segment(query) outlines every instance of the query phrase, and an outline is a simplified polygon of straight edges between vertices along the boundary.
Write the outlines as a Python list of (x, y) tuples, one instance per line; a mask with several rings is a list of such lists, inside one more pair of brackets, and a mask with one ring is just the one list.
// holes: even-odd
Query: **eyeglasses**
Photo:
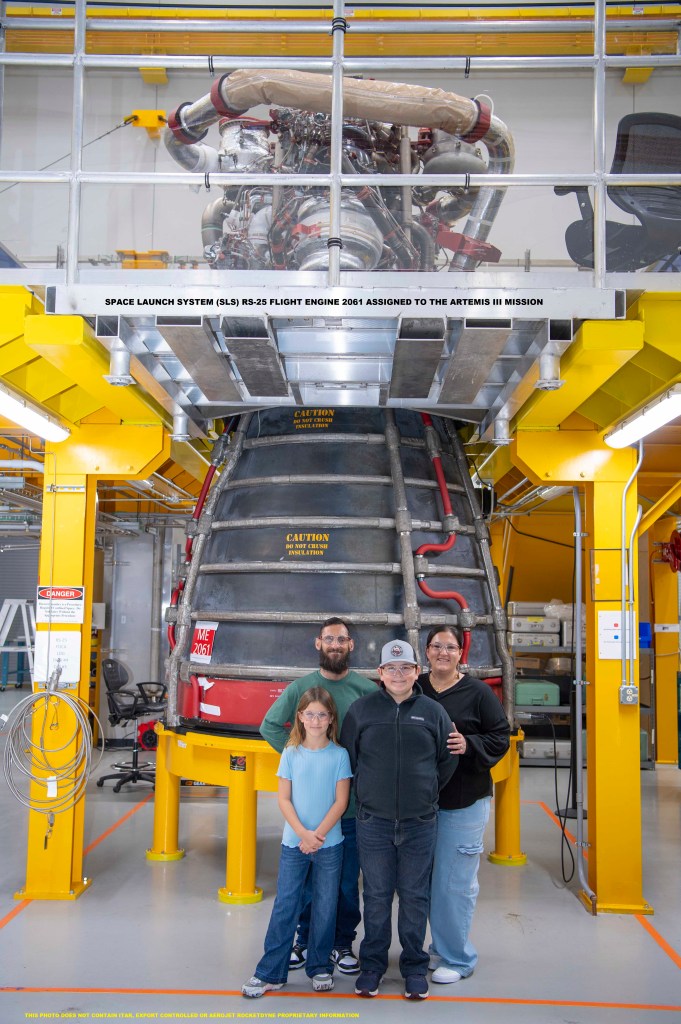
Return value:
[(442, 644), (436, 642), (428, 645), (429, 648), (437, 654), (438, 653), (444, 651), (448, 654), (453, 654), (461, 650), (460, 646), (451, 644)]
[(330, 645), (335, 643), (336, 644), (343, 646), (351, 642), (351, 638), (348, 636), (339, 636), (325, 635), (320, 637), (321, 641), (325, 644)]
[(312, 712), (306, 711), (302, 713), (302, 717), (306, 720), (311, 722), (314, 721), (320, 721), (320, 722), (328, 720), (330, 718), (330, 714), (327, 712)]
[(393, 676), (405, 677), (415, 670), (416, 666), (405, 666), (403, 667), (392, 665), (383, 666), (384, 673)]

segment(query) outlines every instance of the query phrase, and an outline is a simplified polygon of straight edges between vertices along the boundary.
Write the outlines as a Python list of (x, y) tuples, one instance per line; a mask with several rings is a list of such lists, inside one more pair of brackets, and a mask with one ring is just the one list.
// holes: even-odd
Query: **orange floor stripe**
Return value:
[(677, 967), (681, 969), (681, 957), (650, 923), (648, 919), (642, 915), (635, 915), (636, 919), (652, 937), (664, 952), (670, 957)]
[[(681, 957), (676, 951), (660, 934), (650, 923), (646, 916), (634, 914), (634, 917), (651, 936), (663, 951), (667, 954), (677, 967), (681, 968)], [(537, 801), (536, 802), (554, 822), (561, 829), (561, 824), (558, 818), (548, 807), (543, 801)], [(565, 833), (573, 843), (575, 839), (566, 828)], [(582, 856), (588, 857), (588, 853), (585, 851)]]
[(26, 899), (19, 902), (5, 917), (0, 920), (0, 929), (2, 928), (21, 912), (33, 901)]
[[(681, 1005), (649, 1004), (599, 1001), (453, 996), (431, 996), (430, 1001), (441, 1002), (504, 1005), (543, 1006), (593, 1008), (671, 1012), (681, 1013)], [(85, 988), (57, 987), (0, 986), (0, 992), (16, 993), (87, 994), (189, 996), (198, 997), (214, 996), (220, 998), (231, 996), (241, 997), (241, 990), (205, 990), (89, 987)], [(299, 992), (294, 991), (288, 992), (278, 991), (274, 993), (266, 993), (265, 999), (288, 998), (307, 998), (320, 999), (320, 994), (311, 991)], [(326, 992), (321, 998), (325, 1000), (329, 999), (358, 1000), (357, 996), (352, 993)], [(405, 997), (401, 994), (382, 994), (375, 998), (379, 1000), (401, 1000)]]
[[(547, 804), (542, 801), (536, 801), (537, 805), (548, 815), (557, 826), (558, 828), (562, 829), (562, 825), (560, 820), (554, 812), (550, 810)], [(573, 844), (576, 840), (575, 836), (566, 828), (564, 833)]]
[(83, 852), (85, 856), (90, 852), (106, 838), (138, 811), (153, 797), (154, 793), (152, 790), (132, 808), (116, 822), (85, 848)]
[[(140, 801), (115, 823), (105, 831), (84, 849), (83, 854), (86, 855), (126, 821), (151, 799), (153, 795), (152, 791)], [(26, 899), (19, 902), (4, 918), (0, 919), (0, 929), (2, 928), (12, 920), (32, 903), (33, 899)]]

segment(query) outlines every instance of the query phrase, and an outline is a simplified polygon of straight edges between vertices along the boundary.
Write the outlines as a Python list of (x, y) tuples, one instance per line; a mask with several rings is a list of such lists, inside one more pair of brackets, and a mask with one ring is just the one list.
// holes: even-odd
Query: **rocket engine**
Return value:
[[(370, 80), (344, 79), (340, 169), (343, 176), (375, 174), (396, 176), (394, 186), (359, 184), (341, 188), (339, 238), (331, 238), (329, 188), (325, 185), (290, 184), (290, 177), (297, 174), (329, 174), (331, 163), (331, 78), (296, 71), (240, 70), (216, 80), (210, 93), (193, 103), (184, 103), (170, 115), (164, 138), (169, 153), (184, 169), (201, 173), (232, 173), (242, 179), (249, 175), (286, 174), (287, 184), (261, 185), (240, 182), (223, 187), (222, 195), (206, 207), (201, 227), (205, 258), (214, 269), (327, 270), (330, 246), (339, 245), (341, 271), (471, 271), (483, 262), (497, 262), (501, 254), (487, 239), (505, 189), (470, 186), (469, 175), (513, 171), (513, 145), (509, 131), (484, 103), (432, 88)], [(464, 176), (463, 182), (408, 187), (399, 183), (401, 174)], [(217, 149), (202, 142), (213, 123), (219, 124), (220, 140)], [(265, 118), (251, 115), (253, 107), (275, 103)], [(463, 217), (467, 219), (462, 231), (453, 228)], [(419, 129), (410, 137), (408, 125)]]

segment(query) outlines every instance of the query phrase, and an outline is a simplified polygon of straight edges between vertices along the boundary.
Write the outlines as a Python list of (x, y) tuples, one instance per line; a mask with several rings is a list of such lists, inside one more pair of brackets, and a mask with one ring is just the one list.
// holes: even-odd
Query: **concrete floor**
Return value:
[[(482, 861), (480, 894), (473, 935), (481, 957), (474, 976), (453, 986), (432, 986), (429, 1000), (415, 1005), (402, 999), (396, 949), (379, 998), (360, 1001), (353, 993), (354, 979), (337, 975), (333, 993), (313, 995), (302, 972), (292, 973), (285, 989), (257, 1001), (244, 1001), (238, 990), (259, 959), (274, 892), (281, 822), (273, 795), (262, 794), (259, 801), (258, 880), (266, 895), (260, 904), (234, 908), (220, 903), (215, 893), (224, 884), (227, 791), (182, 787), (180, 839), (187, 856), (173, 863), (149, 863), (144, 856), (151, 839), (153, 800), (149, 784), (127, 785), (120, 794), (89, 782), (85, 823), (86, 873), (94, 882), (76, 902), (17, 902), (12, 896), (25, 882), (26, 810), (16, 802), (0, 776), (0, 1022), (22, 1024), (28, 1019), (128, 1020), (273, 1019), (392, 1021), (416, 1014), (435, 1022), (456, 1020), (457, 1024), (641, 1024), (681, 1021), (681, 771), (668, 766), (641, 773), (644, 815), (644, 894), (656, 911), (652, 918), (621, 915), (589, 916), (576, 898), (576, 881), (564, 884), (561, 877), (561, 834), (551, 814), (555, 806), (553, 771), (547, 768), (522, 768), (522, 843), (529, 860), (524, 867), (498, 867)], [(0, 692), (0, 714), (6, 713), (22, 691)], [(103, 774), (109, 761), (122, 759), (120, 751), (106, 757), (97, 774)], [(559, 768), (559, 788), (564, 796), (568, 772)], [(493, 824), (489, 826), (487, 849), (493, 845)]]

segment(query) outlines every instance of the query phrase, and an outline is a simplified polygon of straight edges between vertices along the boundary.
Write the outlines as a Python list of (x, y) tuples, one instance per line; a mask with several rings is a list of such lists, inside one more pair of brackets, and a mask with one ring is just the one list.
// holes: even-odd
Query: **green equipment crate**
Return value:
[(536, 680), (526, 680), (515, 682), (515, 705), (526, 706), (534, 705), (539, 706), (558, 706), (560, 702), (560, 689), (558, 684), (545, 680), (540, 679)]

